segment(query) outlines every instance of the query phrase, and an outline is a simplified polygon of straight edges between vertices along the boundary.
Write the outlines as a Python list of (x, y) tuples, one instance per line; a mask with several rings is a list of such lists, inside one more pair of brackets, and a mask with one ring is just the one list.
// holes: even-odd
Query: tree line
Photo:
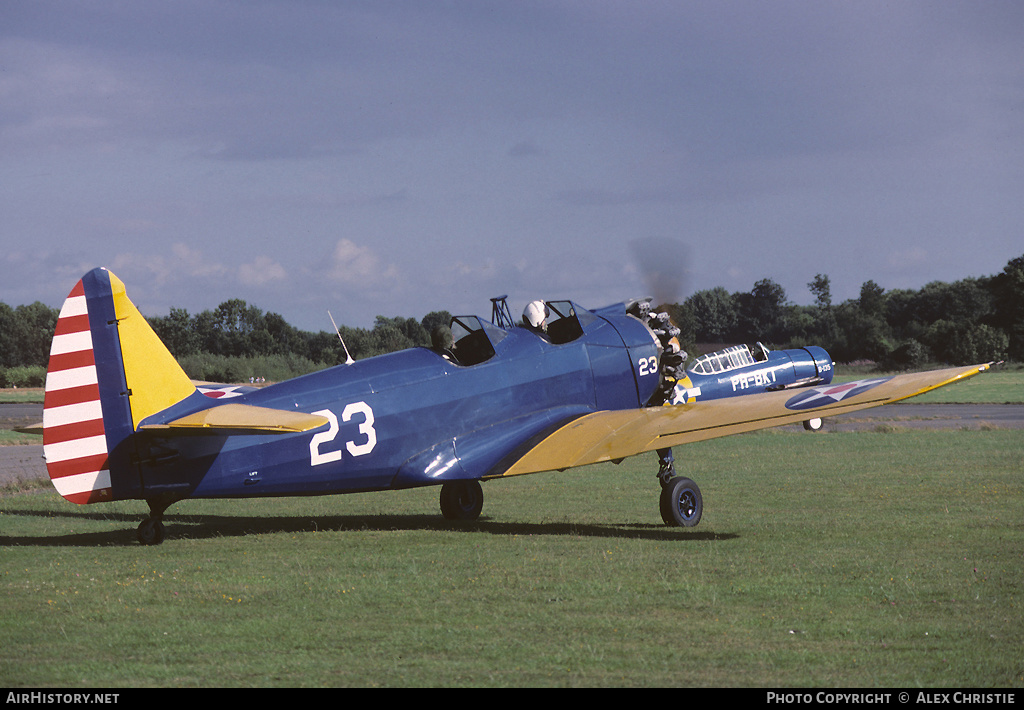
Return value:
[[(432, 312), (421, 319), (378, 316), (370, 329), (339, 326), (339, 333), (303, 331), (287, 323), (281, 315), (263, 310), (240, 299), (230, 299), (213, 309), (190, 315), (184, 308), (171, 308), (167, 316), (147, 317), (147, 321), (192, 379), (220, 382), (243, 382), (253, 378), (277, 381), (345, 362), (339, 334), (353, 358), (360, 359), (430, 343), (430, 333), (437, 325), (450, 323), (451, 315), (445, 311)], [(33, 387), (44, 385), (50, 345), (60, 312), (39, 302), (14, 308), (0, 301), (0, 387)]]
[[(774, 348), (816, 344), (826, 348), (837, 362), (873, 361), (886, 369), (911, 369), (930, 363), (957, 365), (1000, 360), (1024, 361), (1024, 255), (1011, 260), (999, 274), (952, 282), (932, 282), (918, 290), (904, 289), (885, 290), (872, 280), (862, 284), (859, 297), (834, 304), (829, 276), (819, 273), (807, 284), (816, 301), (808, 306), (790, 303), (783, 288), (769, 278), (758, 281), (749, 292), (730, 292), (720, 287), (695, 292), (682, 303), (662, 305), (680, 329), (684, 348), (694, 357), (708, 347), (759, 340)], [(146, 319), (192, 379), (235, 383), (253, 378), (280, 380), (345, 362), (339, 334), (353, 358), (360, 359), (429, 343), (432, 329), (451, 320), (448, 311), (434, 311), (420, 319), (378, 316), (371, 329), (339, 326), (339, 333), (304, 331), (288, 324), (283, 317), (235, 298), (202, 313), (190, 314), (183, 308), (171, 308), (168, 315)], [(0, 301), (0, 386), (42, 386), (58, 311), (38, 302), (13, 308)]]
[(951, 283), (932, 282), (917, 290), (905, 289), (885, 290), (870, 279), (861, 286), (859, 297), (834, 304), (828, 275), (818, 274), (807, 284), (816, 302), (805, 306), (790, 304), (782, 287), (768, 278), (757, 282), (751, 292), (730, 294), (722, 287), (696, 292), (682, 304), (673, 304), (668, 309), (682, 333), (683, 343), (741, 343), (756, 339), (774, 347), (797, 347), (808, 344), (822, 345), (837, 362), (873, 361), (885, 369), (912, 369), (930, 363), (961, 365), (1003, 360), (1024, 361), (1024, 255), (1008, 262), (1003, 271), (995, 276), (965, 279)]

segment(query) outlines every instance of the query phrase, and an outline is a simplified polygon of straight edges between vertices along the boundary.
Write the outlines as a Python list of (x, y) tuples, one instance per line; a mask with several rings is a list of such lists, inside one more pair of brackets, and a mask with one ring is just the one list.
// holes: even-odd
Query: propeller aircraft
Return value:
[(151, 510), (136, 531), (141, 544), (160, 544), (166, 535), (162, 519), (167, 507), (183, 499), (318, 495), (440, 486), (440, 512), (451, 520), (474, 520), (481, 514), (484, 482), (611, 461), (651, 451), (660, 455), (660, 512), (666, 525), (691, 527), (700, 521), (704, 505), (698, 484), (675, 472), (671, 447), (707, 439), (820, 418), (897, 401), (966, 378), (989, 368), (985, 365), (832, 384), (833, 364), (827, 352), (817, 347), (777, 351), (739, 346), (698, 358), (687, 370), (668, 316), (652, 313), (647, 299), (589, 310), (569, 300), (531, 303), (518, 323), (511, 317), (505, 297), (492, 299), (492, 317), (456, 316), (433, 344), (343, 364), (265, 387), (197, 384), (190, 380), (125, 293), (125, 286), (112, 272), (99, 267), (86, 274), (71, 291), (61, 309), (51, 349), (44, 396), (44, 456), (52, 483), (63, 497), (77, 505), (128, 499), (145, 500)]

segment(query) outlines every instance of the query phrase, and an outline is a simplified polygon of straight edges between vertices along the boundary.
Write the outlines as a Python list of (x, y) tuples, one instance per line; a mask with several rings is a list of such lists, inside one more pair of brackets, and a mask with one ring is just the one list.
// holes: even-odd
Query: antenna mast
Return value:
[(351, 356), (345, 343), (340, 333), (340, 331), (333, 318), (333, 317), (328, 309), (328, 314), (333, 325), (336, 333), (338, 336), (346, 356), (346, 364), (350, 365), (355, 361)]

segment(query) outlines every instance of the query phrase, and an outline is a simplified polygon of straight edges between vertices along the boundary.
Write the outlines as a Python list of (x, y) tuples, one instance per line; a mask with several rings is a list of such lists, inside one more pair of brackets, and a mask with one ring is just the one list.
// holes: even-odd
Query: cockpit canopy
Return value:
[[(503, 297), (494, 298), (493, 322), (488, 322), (478, 316), (454, 316), (450, 324), (452, 343), (449, 359), (463, 366), (472, 366), (486, 361), (495, 355), (497, 345), (509, 335), (510, 328), (519, 327), (512, 322)], [(557, 345), (571, 342), (581, 337), (588, 326), (599, 319), (595, 314), (567, 300), (545, 302), (546, 318), (542, 329), (528, 328), (547, 341)]]
[(720, 373), (755, 364), (755, 362), (766, 360), (768, 351), (759, 341), (753, 353), (748, 345), (738, 345), (698, 357), (688, 369), (688, 371), (698, 374), (708, 375)]
[(495, 346), (503, 340), (508, 334), (505, 330), (485, 321), (477, 316), (457, 316), (452, 318), (451, 327), (453, 345), (452, 350), (459, 365), (470, 366), (486, 361), (495, 355)]
[(570, 342), (582, 336), (586, 326), (597, 319), (595, 315), (583, 308), (577, 306), (570, 301), (549, 301), (547, 304), (549, 311), (546, 327), (547, 338), (554, 344), (561, 344)]

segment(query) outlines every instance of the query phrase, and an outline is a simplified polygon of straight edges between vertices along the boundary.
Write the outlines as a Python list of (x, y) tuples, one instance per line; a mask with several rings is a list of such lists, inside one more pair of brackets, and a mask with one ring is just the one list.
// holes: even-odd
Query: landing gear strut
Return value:
[[(627, 311), (646, 324), (659, 342), (659, 367), (660, 377), (659, 388), (651, 397), (648, 406), (660, 406), (673, 400), (676, 383), (686, 378), (685, 365), (688, 356), (679, 343), (680, 329), (674, 325), (668, 313), (651, 313), (649, 300), (634, 303)], [(659, 505), (662, 518), (667, 526), (695, 527), (701, 519), (703, 508), (702, 496), (698, 487), (691, 479), (677, 476), (674, 467), (674, 459), (671, 448), (658, 449), (660, 464), (658, 476), (662, 488)]]
[(671, 448), (657, 450), (660, 466), (657, 476), (663, 489), (672, 478), (676, 476), (674, 465), (674, 457)]
[(703, 508), (702, 496), (699, 487), (689, 478), (677, 476), (674, 467), (674, 458), (670, 449), (663, 449), (658, 451), (660, 463), (658, 477), (661, 484), (661, 493), (659, 505), (662, 518), (665, 525), (681, 527), (695, 527), (701, 519)]

